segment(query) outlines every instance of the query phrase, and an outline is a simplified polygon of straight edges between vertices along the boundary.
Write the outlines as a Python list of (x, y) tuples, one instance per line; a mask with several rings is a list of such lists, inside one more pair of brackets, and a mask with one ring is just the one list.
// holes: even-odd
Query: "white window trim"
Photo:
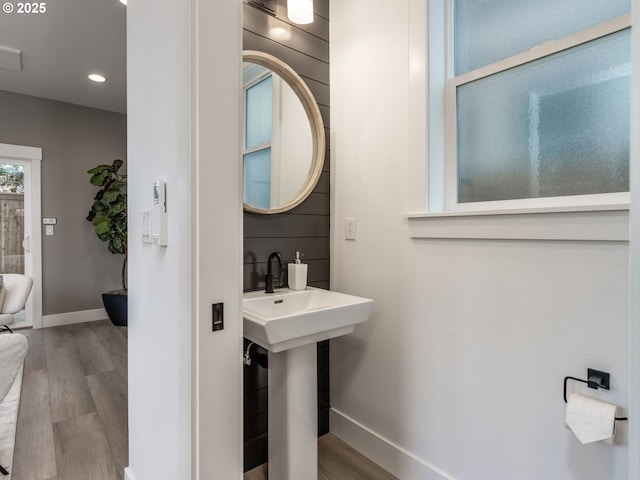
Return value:
[(268, 142), (249, 148), (246, 145), (246, 129), (247, 107), (247, 98), (248, 90), (260, 83), (266, 79), (273, 76), (272, 72), (266, 71), (254, 78), (243, 86), (243, 157), (248, 154), (267, 149), (272, 147), (272, 142)]
[[(409, 34), (409, 103), (408, 108), (409, 120), (408, 219), (411, 238), (457, 238), (543, 240), (628, 241), (629, 207), (629, 193), (578, 196), (565, 199), (564, 205), (558, 206), (557, 198), (542, 201), (534, 208), (517, 201), (499, 202), (452, 210), (445, 203), (446, 166), (445, 157), (445, 97), (450, 61), (446, 26), (451, 14), (451, 0), (409, 0), (408, 30)], [(579, 41), (577, 33), (560, 41), (545, 43), (537, 48), (536, 56), (542, 51), (554, 51), (561, 42)], [(631, 16), (627, 15), (606, 23), (604, 28), (624, 29), (631, 25)], [(517, 57), (525, 58), (532, 52), (525, 52)]]

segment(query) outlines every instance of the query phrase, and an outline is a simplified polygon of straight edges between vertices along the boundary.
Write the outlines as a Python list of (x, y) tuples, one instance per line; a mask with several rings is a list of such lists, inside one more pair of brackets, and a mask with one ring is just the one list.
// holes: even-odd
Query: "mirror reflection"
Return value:
[(244, 210), (252, 213), (275, 214), (287, 211), (302, 203), (313, 191), (322, 174), (325, 154), (325, 139), (324, 126), (320, 110), (310, 89), (301, 77), (286, 63), (269, 53), (246, 49), (243, 53), (244, 123), (243, 151), (244, 180)]
[(243, 153), (244, 175), (244, 204), (266, 210), (281, 208), (295, 198), (301, 188), (305, 183), (310, 170), (313, 156), (312, 131), (304, 108), (297, 95), (284, 79), (270, 69), (254, 63), (245, 62), (243, 70), (244, 104), (244, 149)]

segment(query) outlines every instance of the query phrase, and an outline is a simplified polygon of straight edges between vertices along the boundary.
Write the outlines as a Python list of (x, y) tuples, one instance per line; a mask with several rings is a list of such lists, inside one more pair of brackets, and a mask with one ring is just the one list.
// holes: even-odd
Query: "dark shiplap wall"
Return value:
[[(259, 215), (244, 212), (244, 291), (264, 288), (264, 276), (267, 270), (266, 261), (271, 252), (280, 251), (286, 264), (292, 261), (296, 251), (304, 252), (304, 260), (308, 265), (308, 284), (329, 289), (329, 217), (330, 211), (329, 188), (329, 151), (326, 150), (323, 173), (318, 184), (308, 199), (290, 212), (274, 215)], [(329, 0), (314, 0), (315, 20), (311, 25), (293, 25), (289, 23), (286, 14), (286, 0), (277, 0), (276, 18), (249, 5), (245, 0), (244, 9), (244, 49), (258, 50), (272, 54), (287, 63), (304, 79), (318, 102), (323, 119), (327, 141), (329, 137), (329, 30), (328, 16)], [(275, 27), (287, 28), (291, 33), (290, 40), (275, 40), (269, 36), (269, 30)]]
[[(249, 5), (248, 0), (243, 0), (244, 28), (243, 35), (244, 49), (261, 51), (272, 54), (290, 65), (306, 82), (319, 105), (324, 122), (327, 147), (323, 172), (318, 184), (310, 196), (301, 204), (290, 212), (273, 215), (261, 215), (244, 212), (244, 291), (264, 289), (268, 255), (279, 250), (285, 263), (291, 263), (297, 250), (304, 253), (304, 262), (308, 264), (308, 285), (329, 289), (329, 250), (330, 216), (329, 141), (329, 0), (314, 0), (315, 19), (311, 25), (294, 25), (289, 22), (286, 13), (286, 0), (278, 0), (275, 17)], [(255, 364), (244, 368), (244, 466), (246, 471), (267, 461), (267, 369)], [(318, 421), (319, 435), (329, 431), (329, 341), (318, 343)], [(292, 34), (288, 40), (280, 40), (270, 37), (269, 30), (276, 27), (284, 28)], [(260, 355), (267, 352), (254, 345), (251, 351)], [(245, 339), (245, 350), (249, 342)]]

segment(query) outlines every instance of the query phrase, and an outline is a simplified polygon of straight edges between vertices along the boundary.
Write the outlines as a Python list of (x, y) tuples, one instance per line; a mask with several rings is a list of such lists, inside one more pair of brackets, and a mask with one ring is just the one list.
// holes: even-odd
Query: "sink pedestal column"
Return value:
[(318, 470), (317, 447), (317, 348), (315, 342), (278, 353), (268, 352), (268, 446), (269, 450), (268, 461), (269, 478), (276, 480), (317, 480)]

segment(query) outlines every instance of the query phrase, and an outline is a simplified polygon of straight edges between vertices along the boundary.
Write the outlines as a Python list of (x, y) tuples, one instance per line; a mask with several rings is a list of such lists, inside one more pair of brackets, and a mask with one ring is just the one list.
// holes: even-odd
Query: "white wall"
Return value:
[(295, 197), (304, 183), (309, 173), (313, 150), (312, 135), (307, 115), (298, 96), (285, 81), (278, 77), (277, 87), (279, 91), (280, 106), (278, 110), (280, 116), (277, 131), (279, 138), (277, 139), (279, 152), (278, 173), (278, 202), (274, 205), (283, 205)]
[[(190, 257), (190, 113), (190, 3), (165, 0), (158, 2), (139, 0), (128, 5), (128, 45), (127, 49), (128, 89), (129, 297), (129, 477), (133, 480), (188, 478), (191, 470), (191, 310), (189, 261)], [(169, 245), (166, 249), (141, 244), (141, 212), (151, 207), (154, 180), (167, 180), (167, 200), (169, 207)]]
[[(241, 480), (243, 471), (242, 442), (242, 330), (243, 326), (242, 311), (242, 180), (241, 176), (242, 112), (242, 3), (235, 0), (196, 0), (196, 45), (194, 53), (192, 148), (196, 166), (192, 172), (193, 198), (192, 254), (194, 315), (197, 327), (193, 332), (192, 353), (197, 366), (192, 372), (195, 387), (193, 400), (195, 457), (196, 470), (191, 478), (206, 480)], [(212, 333), (211, 304), (224, 302), (224, 330)]]
[[(331, 288), (372, 298), (376, 301), (372, 319), (349, 336), (332, 341), (332, 430), (403, 480), (436, 478), (473, 479), (627, 479), (626, 426), (621, 423), (617, 444), (581, 446), (563, 424), (562, 381), (565, 375), (585, 376), (587, 366), (610, 371), (613, 383), (611, 392), (590, 392), (594, 396), (627, 407), (628, 245), (623, 243), (444, 240), (411, 240), (405, 215), (408, 211), (408, 106), (408, 0), (395, 2), (344, 0), (331, 5), (331, 69), (332, 231)], [(357, 217), (357, 242), (344, 240), (344, 217)]]
[[(216, 1), (216, 10), (195, 11), (201, 4), (196, 0), (138, 0), (128, 4), (128, 50), (129, 272), (129, 467), (126, 474), (130, 480), (225, 479), (241, 478), (241, 318), (239, 314), (241, 293), (241, 216), (239, 150), (241, 5), (234, 0)], [(167, 181), (169, 246), (165, 248), (141, 244), (141, 213), (152, 206), (152, 185), (155, 180)], [(214, 301), (225, 302), (226, 329), (218, 334), (211, 333), (211, 305)], [(207, 74), (206, 93), (200, 92), (200, 79)], [(194, 28), (193, 18), (204, 24), (206, 28)], [(224, 53), (210, 48), (225, 43)], [(225, 74), (211, 75), (212, 65)], [(210, 241), (214, 228), (218, 232), (215, 241)], [(208, 138), (200, 139), (200, 131), (207, 132)]]

